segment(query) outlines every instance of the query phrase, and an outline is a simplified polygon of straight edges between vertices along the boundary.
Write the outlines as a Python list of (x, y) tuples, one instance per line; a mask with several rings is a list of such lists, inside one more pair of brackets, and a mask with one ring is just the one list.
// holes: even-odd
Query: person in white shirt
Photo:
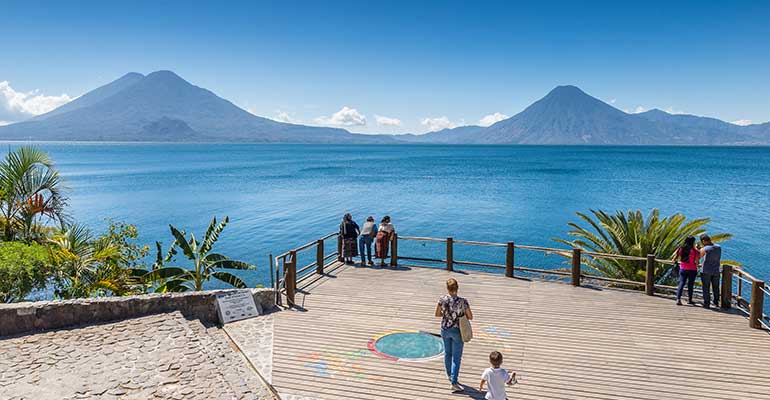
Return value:
[(359, 240), (359, 252), (361, 259), (361, 266), (366, 265), (366, 261), (365, 256), (368, 257), (368, 265), (373, 265), (372, 252), (372, 245), (376, 237), (378, 228), (373, 217), (372, 216), (368, 216), (361, 230)]
[(512, 371), (510, 375), (506, 370), (500, 367), (502, 365), (503, 357), (501, 353), (497, 351), (490, 352), (489, 360), (492, 367), (486, 369), (482, 374), (479, 389), (479, 391), (484, 391), (484, 385), (487, 384), (488, 389), (484, 399), (491, 400), (507, 400), (505, 389), (506, 384), (511, 385), (515, 380), (516, 373)]

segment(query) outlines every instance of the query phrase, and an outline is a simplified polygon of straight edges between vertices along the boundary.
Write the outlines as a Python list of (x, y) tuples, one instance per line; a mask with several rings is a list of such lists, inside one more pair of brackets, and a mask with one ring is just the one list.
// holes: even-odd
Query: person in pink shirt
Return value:
[(693, 297), (693, 289), (695, 281), (697, 275), (698, 263), (700, 256), (699, 252), (695, 248), (695, 238), (691, 236), (685, 239), (684, 243), (677, 251), (672, 261), (679, 264), (679, 282), (676, 295), (677, 305), (682, 305), (681, 298), (684, 286), (687, 285), (688, 293), (688, 303), (694, 306)]

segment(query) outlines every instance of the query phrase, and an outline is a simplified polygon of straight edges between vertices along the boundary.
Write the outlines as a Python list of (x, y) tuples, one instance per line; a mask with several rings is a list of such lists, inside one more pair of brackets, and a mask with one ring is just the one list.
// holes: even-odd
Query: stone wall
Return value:
[[(180, 311), (185, 317), (211, 323), (219, 322), (216, 305), (216, 293), (235, 291), (236, 289), (222, 290), (182, 293), (152, 294), (118, 297), (78, 299), (59, 301), (48, 301), (0, 304), (0, 336), (15, 335), (34, 331), (64, 328), (73, 326), (119, 320), (153, 314)], [(270, 310), (275, 307), (275, 294), (274, 289), (245, 289), (251, 291), (256, 303), (260, 304), (263, 310)]]

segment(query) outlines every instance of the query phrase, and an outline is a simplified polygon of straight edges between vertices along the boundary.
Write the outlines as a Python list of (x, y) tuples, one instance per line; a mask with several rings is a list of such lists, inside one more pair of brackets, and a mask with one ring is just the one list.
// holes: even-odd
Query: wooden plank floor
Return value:
[(457, 394), (450, 393), (442, 361), (401, 362), (382, 359), (367, 351), (368, 339), (392, 330), (439, 330), (439, 319), (432, 316), (438, 297), (445, 292), (445, 280), (452, 276), (460, 282), (460, 295), (468, 299), (473, 310), (475, 338), (465, 346), (460, 382), (476, 389), (491, 350), (499, 350), (504, 354), (504, 367), (519, 371), (519, 384), (508, 389), (509, 399), (770, 399), (770, 335), (766, 331), (750, 329), (744, 315), (687, 306), (676, 307), (670, 298), (646, 296), (642, 293), (610, 289), (575, 288), (567, 284), (506, 278), (501, 275), (472, 272), (466, 273), (405, 266), (399, 270), (362, 268), (339, 265), (329, 276), (309, 285), (297, 300), (307, 311), (286, 311), (275, 314), (273, 383), (281, 393), (324, 399), (442, 399), (483, 398), (483, 394), (473, 389)]

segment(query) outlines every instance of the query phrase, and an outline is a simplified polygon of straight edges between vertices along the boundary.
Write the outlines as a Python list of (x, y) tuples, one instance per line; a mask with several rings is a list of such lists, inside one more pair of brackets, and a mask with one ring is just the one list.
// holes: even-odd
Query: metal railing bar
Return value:
[(413, 257), (398, 255), (398, 259), (402, 259), (416, 261), (434, 262), (439, 263), (446, 263), (446, 259), (437, 259), (427, 258), (417, 257)]
[(488, 242), (477, 241), (461, 240), (453, 240), (454, 243), (456, 243), (474, 245), (493, 247), (505, 247), (508, 245), (507, 244)]
[(516, 266), (514, 268), (515, 271), (520, 271), (532, 273), (545, 274), (549, 274), (563, 276), (571, 276), (571, 273), (569, 272), (554, 270), (549, 270), (533, 268)]
[(313, 262), (305, 266), (298, 270), (296, 271), (297, 275), (299, 275), (309, 269), (317, 266), (317, 262)]
[(405, 236), (398, 235), (398, 239), (408, 240), (419, 241), (426, 241), (441, 242), (445, 242), (446, 240), (447, 239), (442, 239), (426, 237)]
[(645, 282), (633, 281), (621, 279), (609, 278), (600, 276), (592, 275), (585, 275), (581, 274), (582, 279), (590, 279), (620, 284), (638, 286), (645, 286)]
[(462, 265), (477, 266), (485, 267), (502, 268), (506, 268), (506, 266), (504, 265), (488, 263), (474, 262), (470, 261), (454, 260), (454, 264)]

